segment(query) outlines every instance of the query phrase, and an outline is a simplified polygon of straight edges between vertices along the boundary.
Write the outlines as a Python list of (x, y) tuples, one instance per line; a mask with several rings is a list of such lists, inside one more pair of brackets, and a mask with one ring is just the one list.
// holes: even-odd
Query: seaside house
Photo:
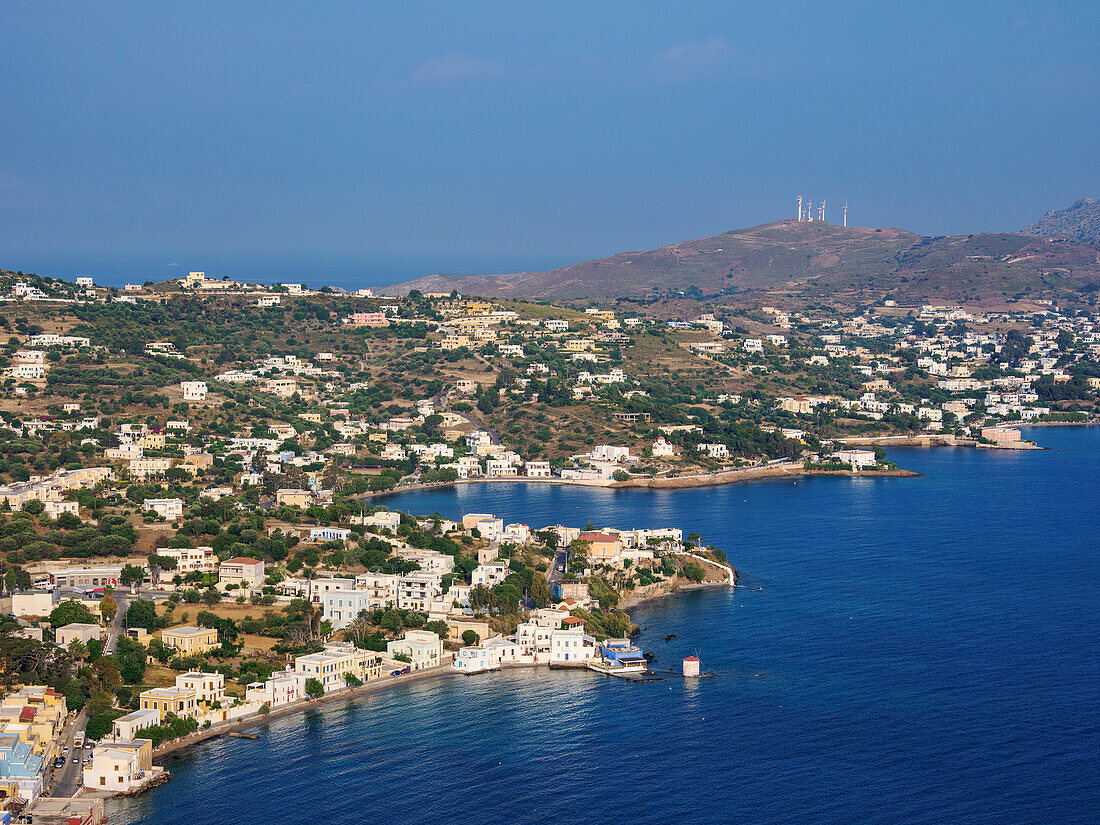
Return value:
[(160, 724), (160, 714), (155, 708), (144, 709), (140, 709), (127, 714), (114, 720), (112, 727), (112, 739), (119, 741), (131, 741), (139, 730)]
[(302, 699), (305, 695), (305, 682), (308, 676), (293, 670), (284, 670), (272, 674), (266, 681), (249, 684), (246, 689), (246, 701), (250, 703), (256, 702), (265, 703), (272, 708)]
[(141, 710), (154, 710), (158, 712), (162, 723), (167, 714), (171, 713), (180, 718), (192, 718), (197, 714), (198, 710), (195, 693), (192, 689), (175, 686), (169, 687), (152, 688), (141, 693), (139, 697)]
[(318, 680), (323, 686), (326, 692), (346, 686), (346, 677), (350, 675), (364, 681), (381, 676), (381, 659), (376, 653), (359, 649), (349, 643), (329, 643), (322, 652), (297, 656), (294, 661), (294, 671), (306, 679), (313, 678)]
[(125, 741), (102, 742), (92, 751), (92, 761), (83, 769), (83, 785), (90, 790), (105, 790), (121, 793), (126, 793), (144, 784), (152, 775), (152, 741), (147, 738)]
[(415, 671), (437, 666), (441, 663), (443, 654), (443, 643), (440, 637), (432, 631), (420, 630), (407, 630), (403, 639), (387, 642), (387, 652), (390, 657), (401, 655), (408, 656), (410, 660), (410, 668)]
[(588, 548), (585, 555), (591, 565), (605, 564), (613, 566), (621, 563), (623, 546), (619, 536), (614, 534), (602, 532), (582, 532), (578, 537), (578, 541), (588, 543)]
[(595, 658), (597, 650), (595, 638), (584, 632), (583, 619), (571, 617), (562, 621), (563, 628), (552, 632), (550, 638), (550, 655), (549, 662), (551, 666), (571, 666), (582, 665)]
[(182, 690), (189, 690), (194, 693), (197, 702), (206, 704), (207, 706), (223, 702), (225, 698), (225, 678), (223, 674), (217, 673), (207, 673), (196, 671), (190, 671), (176, 676), (176, 687)]

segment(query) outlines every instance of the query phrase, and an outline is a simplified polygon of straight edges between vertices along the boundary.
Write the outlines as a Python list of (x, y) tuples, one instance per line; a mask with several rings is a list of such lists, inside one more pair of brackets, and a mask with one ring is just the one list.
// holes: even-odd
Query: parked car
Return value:
[(78, 764), (80, 763), (81, 759), (80, 755), (75, 753), (72, 757), (72, 762)]

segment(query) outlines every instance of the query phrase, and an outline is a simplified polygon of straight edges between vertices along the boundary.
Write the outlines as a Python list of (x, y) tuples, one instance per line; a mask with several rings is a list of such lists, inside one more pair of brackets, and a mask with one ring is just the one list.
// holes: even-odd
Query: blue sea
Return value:
[(351, 291), (363, 288), (376, 288), (420, 277), (441, 273), (464, 275), (549, 270), (597, 255), (591, 251), (551, 255), (488, 254), (390, 255), (383, 254), (330, 256), (272, 255), (258, 256), (218, 253), (182, 252), (174, 258), (155, 255), (57, 254), (13, 255), (5, 257), (3, 268), (72, 281), (81, 276), (91, 276), (99, 286), (121, 287), (127, 283), (159, 282), (182, 277), (189, 271), (204, 271), (209, 278), (220, 279), (224, 276), (247, 283), (303, 283), (312, 288), (335, 286)]
[(386, 504), (418, 513), (491, 512), (533, 525), (681, 526), (725, 550), (746, 587), (679, 596), (635, 610), (643, 646), (666, 668), (695, 652), (713, 679), (633, 684), (587, 672), (515, 671), (421, 684), (317, 709), (262, 726), (260, 740), (215, 740), (169, 763), (173, 781), (141, 797), (110, 804), (112, 824), (285, 823), (672, 823), (1084, 823), (1100, 819), (1100, 588), (1097, 584), (1100, 428), (1048, 428), (1029, 431), (1048, 452), (894, 449), (889, 457), (925, 475), (914, 479), (814, 478), (673, 491), (598, 490), (526, 485), (478, 485), (391, 497)]

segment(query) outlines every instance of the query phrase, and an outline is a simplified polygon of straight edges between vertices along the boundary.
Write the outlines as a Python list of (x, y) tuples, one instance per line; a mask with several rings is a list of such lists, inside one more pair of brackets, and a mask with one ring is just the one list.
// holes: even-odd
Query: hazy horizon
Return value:
[(1100, 66), (1092, 40), (1100, 15), (1094, 4), (1005, 2), (988, 8), (935, 2), (897, 8), (866, 2), (765, 7), (705, 1), (685, 7), (645, 2), (622, 9), (567, 2), (546, 8), (436, 2), (374, 8), (360, 4), (228, 3), (66, 6), (0, 0), (5, 22), (0, 38), (7, 128), (0, 135), (0, 267), (51, 274), (164, 269), (171, 264), (244, 278), (288, 260), (403, 278), (443, 271), (538, 269), (695, 238), (793, 216), (797, 194), (828, 203), (827, 217), (837, 220), (846, 200), (853, 225), (901, 227), (925, 235), (1015, 230), (1096, 190), (1098, 160), (1085, 136), (1097, 132)]

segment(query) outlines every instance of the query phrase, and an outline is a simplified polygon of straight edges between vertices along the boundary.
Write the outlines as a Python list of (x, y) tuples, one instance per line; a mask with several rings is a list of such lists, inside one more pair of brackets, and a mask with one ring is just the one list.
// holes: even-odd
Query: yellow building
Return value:
[(163, 449), (166, 445), (166, 435), (162, 432), (157, 432), (149, 431), (142, 436), (140, 443), (143, 449)]
[(305, 508), (311, 504), (312, 500), (312, 496), (311, 492), (307, 490), (285, 488), (277, 490), (276, 497), (276, 501), (279, 506), (293, 506)]
[(296, 656), (293, 670), (307, 678), (317, 679), (324, 687), (326, 692), (346, 686), (346, 676), (351, 675), (361, 680), (366, 681), (381, 677), (381, 657), (376, 653), (359, 649), (349, 643), (329, 643), (323, 652)]
[(21, 741), (31, 745), (34, 752), (49, 759), (55, 755), (57, 735), (67, 715), (67, 706), (64, 696), (45, 686), (26, 686), (0, 699), (0, 734), (17, 736)]
[(211, 628), (203, 628), (191, 626), (178, 626), (161, 631), (161, 642), (167, 647), (177, 650), (184, 655), (198, 655), (219, 647), (216, 630)]
[(181, 462), (182, 466), (190, 471), (195, 470), (203, 470), (210, 469), (213, 465), (213, 455), (208, 453), (194, 453), (184, 457)]
[(140, 709), (145, 710), (156, 710), (159, 714), (162, 724), (169, 712), (180, 718), (190, 718), (196, 715), (198, 711), (198, 705), (195, 693), (192, 689), (176, 686), (172, 687), (153, 688), (140, 693)]

